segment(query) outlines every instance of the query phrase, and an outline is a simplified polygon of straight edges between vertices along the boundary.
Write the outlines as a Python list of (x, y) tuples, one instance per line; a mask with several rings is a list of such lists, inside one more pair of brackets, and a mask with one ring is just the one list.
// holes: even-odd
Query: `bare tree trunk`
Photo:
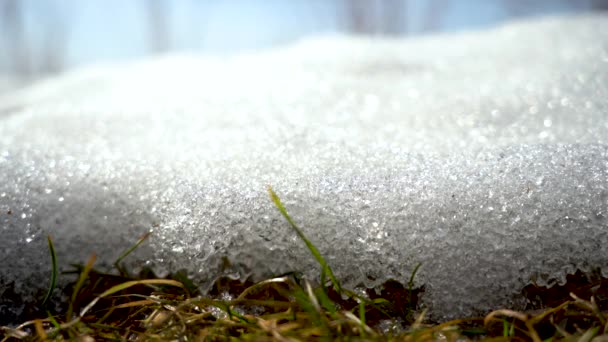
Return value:
[(344, 0), (343, 3), (344, 14), (346, 18), (346, 27), (348, 32), (359, 34), (375, 34), (400, 35), (406, 32), (407, 14), (407, 6), (408, 0)]
[(344, 0), (344, 6), (346, 21), (347, 31), (356, 34), (371, 34), (375, 33), (375, 27), (376, 7), (375, 1), (371, 0)]
[(45, 74), (56, 73), (64, 69), (65, 65), (65, 53), (66, 49), (65, 44), (66, 43), (64, 31), (61, 27), (48, 31), (46, 34), (45, 41), (41, 49), (41, 59), (39, 66), (39, 73)]
[(606, 0), (591, 0), (591, 6), (592, 10), (607, 11), (608, 11), (608, 1)]
[(383, 23), (381, 23), (383, 28), (383, 33), (390, 35), (401, 35), (407, 32), (406, 23), (407, 25), (407, 8), (408, 0), (383, 0)]
[(424, 31), (436, 31), (440, 29), (442, 20), (443, 20), (443, 15), (449, 5), (449, 0), (428, 0), (428, 7), (426, 13), (425, 20), (423, 26)]
[(45, 40), (40, 43), (40, 51), (39, 55), (41, 60), (36, 63), (38, 66), (38, 73), (45, 74), (60, 72), (65, 67), (67, 44), (67, 26), (66, 21), (63, 15), (57, 8), (53, 8), (51, 12), (46, 14), (45, 19), (46, 30), (43, 39)]
[(6, 51), (8, 51), (9, 67), (14, 74), (20, 78), (26, 79), (30, 77), (31, 72), (30, 57), (29, 51), (26, 40), (23, 19), (22, 2), (19, 0), (4, 0), (0, 2), (0, 23)]
[(164, 0), (147, 0), (145, 3), (148, 16), (149, 34), (149, 39), (150, 49), (152, 53), (160, 53), (168, 51), (171, 46), (170, 30), (168, 18), (168, 3)]
[[(509, 16), (517, 17), (524, 16), (538, 9), (540, 4), (527, 0), (503, 0), (502, 3)], [(591, 4), (592, 9), (597, 3), (597, 9), (601, 9), (601, 7), (606, 5), (606, 0), (591, 0), (583, 2), (580, 0), (554, 0), (550, 1), (544, 1), (553, 5), (564, 5), (568, 8), (573, 9), (581, 9)]]

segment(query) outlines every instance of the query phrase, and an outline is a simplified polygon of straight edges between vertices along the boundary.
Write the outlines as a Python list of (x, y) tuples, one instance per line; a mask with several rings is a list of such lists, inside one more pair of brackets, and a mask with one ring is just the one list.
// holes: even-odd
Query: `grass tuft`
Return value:
[(42, 307), (46, 307), (56, 287), (58, 271), (56, 254), (52, 240), (50, 234), (47, 239), (49, 250), (51, 257), (52, 266), (51, 279), (48, 291), (42, 302)]
[(66, 316), (68, 319), (72, 318), (74, 306), (76, 302), (78, 294), (81, 288), (88, 277), (89, 273), (93, 267), (97, 255), (93, 254), (85, 266), (80, 274), (76, 283), (72, 291), (72, 295), (69, 303), (67, 312)]
[(279, 198), (270, 185), (269, 184), (268, 191), (272, 201), (279, 210), (280, 212), (287, 221), (298, 236), (306, 245), (309, 250), (314, 257), (322, 268), (322, 275), (328, 275), (334, 287), (338, 293), (342, 292), (341, 286), (338, 280), (334, 275), (332, 270), (318, 250), (310, 241), (304, 234), (302, 230), (298, 227), (290, 216)]
[[(193, 282), (181, 271), (159, 280), (149, 271), (138, 277), (132, 276), (119, 264), (150, 235), (145, 235), (119, 257), (114, 264), (119, 275), (99, 272), (94, 268), (95, 254), (83, 265), (75, 265), (77, 275), (64, 311), (51, 314), (43, 313), (15, 327), (0, 327), (0, 341), (121, 341), (320, 341), (343, 340), (368, 341), (430, 341), (511, 340), (536, 342), (558, 340), (595, 342), (608, 340), (608, 279), (598, 278), (586, 284), (581, 276), (572, 276), (565, 289), (555, 285), (551, 288), (529, 287), (524, 292), (533, 296), (534, 309), (523, 312), (505, 309), (493, 311), (483, 318), (465, 318), (441, 323), (429, 321), (425, 310), (419, 311), (418, 299), (424, 288), (414, 286), (414, 279), (421, 265), (416, 265), (406, 285), (391, 279), (384, 283), (379, 294), (373, 289), (367, 289), (363, 294), (341, 287), (330, 267), (320, 253), (297, 226), (272, 188), (267, 187), (272, 201), (321, 266), (320, 284), (316, 286), (296, 272), (254, 283), (249, 280), (237, 281), (224, 278), (218, 280), (211, 293), (199, 295)], [(53, 268), (49, 290), (43, 303), (47, 304), (54, 290), (58, 273), (55, 252), (50, 236), (48, 240)], [(566, 291), (570, 295), (558, 305), (546, 307), (545, 303)], [(587, 300), (571, 292), (583, 294)], [(325, 286), (327, 276), (331, 286)]]

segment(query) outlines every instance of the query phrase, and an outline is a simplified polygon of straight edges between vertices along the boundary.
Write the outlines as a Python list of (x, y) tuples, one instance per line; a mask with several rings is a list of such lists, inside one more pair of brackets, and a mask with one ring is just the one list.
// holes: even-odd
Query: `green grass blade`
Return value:
[(231, 319), (235, 317), (244, 323), (253, 323), (237, 311), (232, 309), (230, 305), (226, 303), (222, 303), (222, 305), (217, 304), (216, 307), (224, 311), (225, 311), (229, 318), (231, 318)]
[(47, 317), (53, 326), (57, 329), (61, 329), (61, 327), (60, 325), (51, 313), (51, 312), (47, 310), (46, 313), (47, 313)]
[(119, 272), (123, 273), (123, 271), (121, 267), (120, 266), (120, 262), (130, 254), (136, 249), (147, 239), (148, 239), (152, 232), (148, 232), (143, 235), (143, 236), (139, 238), (137, 242), (126, 250), (118, 257), (114, 263), (114, 265), (118, 270)]
[(415, 276), (422, 264), (420, 263), (418, 263), (414, 269), (412, 273), (408, 282), (408, 287), (409, 291), (413, 290)]
[(509, 324), (506, 319), (503, 318), (502, 321), (503, 328), (502, 337), (508, 337), (510, 336), (509, 331)]
[[(365, 306), (365, 302), (361, 301), (360, 300), (358, 309), (359, 311), (359, 320), (360, 320), (362, 325), (364, 326), (367, 324), (366, 321), (366, 315), (365, 310), (366, 310)], [(361, 331), (364, 332), (364, 330)]]
[(340, 284), (330, 267), (317, 249), (306, 237), (293, 220), (287, 212), (284, 206), (281, 201), (277, 195), (273, 190), (271, 186), (268, 186), (268, 191), (270, 195), (272, 201), (296, 233), (304, 242), (309, 250), (315, 258), (322, 268), (322, 272), (325, 272), (332, 282), (337, 292), (341, 294), (342, 290)]
[(53, 325), (54, 329), (53, 331), (49, 332), (48, 340), (53, 340), (62, 329), (61, 326), (51, 313), (51, 312), (47, 310), (46, 313), (47, 313), (47, 317), (50, 323)]
[(326, 279), (326, 274), (325, 270), (322, 270), (320, 275), (321, 285), (315, 292), (320, 303), (328, 312), (332, 315), (336, 313), (336, 308), (332, 300), (329, 298), (326, 286), (325, 287)]
[(315, 291), (314, 292), (316, 297), (320, 305), (327, 311), (332, 315), (336, 314), (337, 310), (336, 311), (336, 306), (332, 300), (329, 297), (325, 290), (325, 288), (319, 288)]
[(47, 238), (49, 250), (51, 255), (52, 265), (52, 271), (50, 285), (47, 293), (42, 303), (42, 306), (45, 307), (50, 299), (54, 290), (56, 286), (58, 271), (56, 254), (50, 234)]
[(197, 286), (185, 271), (179, 271), (172, 275), (173, 279), (178, 281), (182, 283), (187, 291), (188, 295), (190, 296), (197, 295), (199, 290)]
[(408, 303), (408, 313), (412, 313), (414, 309), (412, 303), (413, 298), (414, 280), (415, 276), (417, 273), (422, 264), (418, 263), (415, 267), (412, 273), (408, 282), (408, 292), (409, 296)]
[(82, 286), (87, 278), (89, 273), (91, 270), (96, 259), (95, 253), (93, 254), (87, 263), (82, 270), (76, 283), (74, 287), (70, 302), (68, 306), (67, 314), (66, 315), (68, 319), (72, 318), (73, 311), (75, 302), (76, 302), (77, 296)]
[[(293, 295), (296, 302), (299, 306), (304, 312), (308, 313), (310, 319), (314, 326), (321, 327), (324, 331), (328, 330), (327, 324), (324, 319), (319, 309), (318, 303), (315, 302), (316, 298), (310, 296), (305, 289), (301, 287), (298, 287), (294, 290)], [(303, 286), (309, 286), (305, 280)]]

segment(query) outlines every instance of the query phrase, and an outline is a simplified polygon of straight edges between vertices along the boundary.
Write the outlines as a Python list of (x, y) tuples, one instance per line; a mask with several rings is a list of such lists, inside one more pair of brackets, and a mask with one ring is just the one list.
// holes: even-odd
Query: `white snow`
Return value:
[[(37, 290), (46, 288), (49, 266), (45, 235), (53, 235), (61, 266), (86, 259), (93, 250), (108, 263), (146, 231), (153, 230), (151, 241), (129, 258), (132, 267), (152, 266), (159, 273), (185, 268), (205, 287), (219, 274), (261, 277), (294, 270), (317, 274), (316, 263), (268, 199), (265, 186), (271, 183), (293, 216), (347, 285), (376, 285), (391, 277), (406, 282), (417, 262), (423, 263), (415, 284), (427, 286), (423, 298), (435, 319), (476, 314), (501, 306), (520, 307), (524, 304), (518, 291), (531, 282), (563, 281), (567, 273), (599, 267), (608, 272), (608, 143), (608, 17), (587, 15), (513, 23), (488, 31), (395, 40), (331, 37), (305, 41), (290, 47), (227, 60), (196, 56), (177, 56), (114, 67), (78, 71), (21, 92), (0, 104), (0, 259), (10, 261), (0, 263), (0, 303), (12, 305), (5, 290), (10, 288), (27, 299)], [(3, 315), (19, 314), (20, 306), (0, 308)], [(224, 270), (222, 258), (228, 256), (232, 265)]]

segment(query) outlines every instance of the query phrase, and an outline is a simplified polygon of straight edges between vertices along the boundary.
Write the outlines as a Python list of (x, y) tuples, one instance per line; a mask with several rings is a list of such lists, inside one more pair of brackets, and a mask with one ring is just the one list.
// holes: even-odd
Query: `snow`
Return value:
[(313, 277), (319, 272), (314, 260), (271, 203), (265, 186), (271, 184), (295, 219), (347, 286), (375, 286), (392, 277), (405, 283), (418, 262), (423, 263), (415, 284), (427, 286), (422, 299), (433, 317), (440, 319), (477, 314), (503, 306), (521, 308), (525, 303), (519, 292), (528, 283), (563, 282), (567, 273), (601, 267), (607, 277), (608, 204), (608, 17), (588, 15), (517, 22), (486, 31), (390, 40), (344, 37), (327, 37), (304, 41), (286, 48), (226, 59), (197, 56), (174, 56), (122, 65), (76, 71), (3, 98), (0, 107), (0, 247), (0, 277), (0, 317), (17, 317), (23, 308), (9, 296), (13, 291), (26, 301), (47, 286), (50, 266), (45, 236), (52, 234), (61, 267), (86, 259), (94, 250), (106, 266), (150, 229), (153, 237), (127, 261), (136, 270), (148, 265), (160, 274), (184, 268), (205, 288), (219, 275), (261, 278), (298, 269)]

